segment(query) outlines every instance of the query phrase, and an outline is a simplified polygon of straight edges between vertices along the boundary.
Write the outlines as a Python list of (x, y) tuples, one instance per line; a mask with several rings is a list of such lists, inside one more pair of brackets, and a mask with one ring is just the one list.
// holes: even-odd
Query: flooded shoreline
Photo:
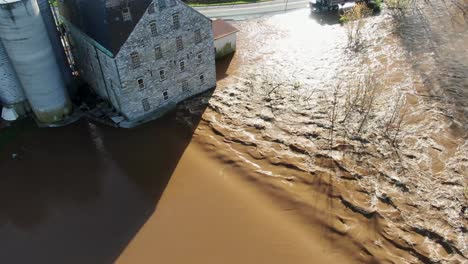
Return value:
[[(466, 195), (468, 160), (466, 97), (468, 56), (466, 52), (468, 37), (466, 24), (452, 25), (442, 8), (428, 9), (423, 5), (398, 25), (389, 12), (368, 18), (364, 30), (365, 49), (357, 53), (347, 50), (345, 29), (334, 18), (313, 16), (305, 9), (271, 17), (239, 22), (238, 52), (218, 65), (218, 88), (181, 104), (176, 111), (161, 119), (133, 130), (119, 130), (82, 121), (64, 128), (42, 129), (26, 124), (20, 126), (22, 132), (12, 134), (6, 143), (0, 141), (0, 259), (15, 263), (151, 263), (159, 260), (166, 263), (308, 263), (312, 260), (322, 263), (462, 263), (468, 258), (466, 231), (467, 220)], [(338, 111), (338, 122), (331, 128), (330, 109), (336, 91), (337, 102), (345, 106), (350, 93), (369, 77), (369, 72), (379, 77), (375, 84), (379, 89), (368, 118), (361, 123), (363, 112)], [(400, 94), (405, 103), (397, 109)], [(391, 122), (393, 110), (398, 118)]]
[[(445, 8), (438, 2), (430, 1), (431, 5), (416, 0), (416, 7), (398, 23), (388, 10), (377, 16), (368, 18), (364, 30), (364, 49), (356, 53), (347, 48), (345, 29), (336, 20), (320, 17), (304, 18), (308, 15), (306, 10), (236, 24), (241, 30), (239, 50), (223, 84), (210, 99), (208, 108), (203, 117), (201, 136), (219, 152), (226, 151), (222, 159), (248, 168), (247, 178), (259, 185), (259, 189), (287, 204), (294, 204), (294, 212), (313, 225), (320, 225), (339, 236), (334, 241), (346, 240), (349, 252), (358, 251), (362, 253), (354, 256), (359, 263), (377, 262), (418, 263), (461, 263), (467, 259), (466, 227), (467, 145), (466, 95), (468, 80), (465, 69), (468, 64), (466, 49), (468, 40), (467, 25), (462, 23), (452, 27), (452, 20), (464, 15), (453, 6)], [(334, 92), (339, 86), (337, 103), (345, 108), (348, 98), (356, 88), (368, 81), (370, 75), (377, 76), (374, 84), (378, 90), (368, 119), (363, 119), (362, 111), (349, 118), (345, 110), (339, 111), (338, 120), (333, 130), (334, 137), (330, 143), (331, 124), (330, 119)], [(196, 109), (196, 103), (187, 102), (186, 108)], [(206, 138), (206, 130), (214, 133)]]

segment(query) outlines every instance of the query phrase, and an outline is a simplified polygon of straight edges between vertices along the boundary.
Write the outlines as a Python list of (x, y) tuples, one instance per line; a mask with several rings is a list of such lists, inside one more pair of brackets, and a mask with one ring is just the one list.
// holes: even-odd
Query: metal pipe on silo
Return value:
[(54, 123), (62, 120), (71, 112), (71, 105), (59, 67), (55, 58), (53, 49), (50, 41), (36, 0), (0, 0), (0, 37), (15, 69), (29, 103), (38, 121), (45, 123)]
[(15, 71), (6, 52), (2, 43), (0, 41), (0, 103), (5, 107), (12, 109), (20, 116), (26, 115), (25, 102), (26, 99), (22, 88)]
[(46, 27), (48, 35), (52, 45), (55, 55), (58, 64), (62, 73), (63, 79), (68, 88), (72, 83), (72, 76), (70, 66), (66, 55), (64, 49), (61, 38), (60, 38), (52, 11), (48, 0), (38, 0), (38, 4), (42, 18)]

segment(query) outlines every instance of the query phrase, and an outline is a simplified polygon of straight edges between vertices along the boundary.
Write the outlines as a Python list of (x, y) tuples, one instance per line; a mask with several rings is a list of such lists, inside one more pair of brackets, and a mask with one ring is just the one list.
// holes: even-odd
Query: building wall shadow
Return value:
[[(153, 213), (183, 153), (188, 145), (206, 107), (206, 105), (196, 105), (199, 109), (190, 115), (193, 126), (188, 127), (176, 120), (182, 110), (174, 111), (160, 119), (130, 130), (112, 128), (90, 123), (85, 120), (70, 126), (52, 129), (37, 129), (31, 121), (22, 122), (17, 134), (0, 147), (0, 259), (2, 263), (14, 264), (19, 263), (113, 263)], [(210, 91), (200, 96), (209, 98), (214, 91)], [(5, 129), (0, 131), (0, 135), (5, 133)], [(205, 101), (194, 98), (190, 100)]]
[(218, 81), (222, 80), (229, 76), (228, 71), (231, 64), (236, 53), (235, 52), (217, 60), (216, 63), (216, 73), (217, 81)]

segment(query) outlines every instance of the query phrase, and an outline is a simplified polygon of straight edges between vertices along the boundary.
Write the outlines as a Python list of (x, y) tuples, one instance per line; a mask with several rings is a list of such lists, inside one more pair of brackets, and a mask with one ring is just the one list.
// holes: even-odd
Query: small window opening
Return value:
[(145, 87), (144, 80), (141, 78), (137, 80), (138, 85), (139, 89), (144, 89)]
[(182, 59), (179, 63), (179, 67), (181, 72), (184, 72), (185, 70), (185, 61), (183, 60)]

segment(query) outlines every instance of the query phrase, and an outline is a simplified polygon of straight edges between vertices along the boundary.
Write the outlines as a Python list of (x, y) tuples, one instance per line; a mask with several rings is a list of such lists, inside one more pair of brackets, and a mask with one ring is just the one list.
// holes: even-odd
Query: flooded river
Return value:
[[(467, 135), (468, 39), (467, 24), (461, 8), (448, 1), (419, 1), (413, 10), (402, 17), (387, 11), (367, 19), (363, 31), (363, 48), (355, 52), (347, 47), (346, 28), (338, 23), (336, 16), (310, 14), (308, 9), (236, 23), (239, 29), (238, 52), (218, 65), (218, 86), (216, 90), (189, 100), (165, 118), (132, 130), (108, 128), (83, 121), (64, 128), (38, 129), (26, 121), (0, 132), (0, 260), (7, 263), (262, 263), (464, 263), (468, 256), (466, 232), (467, 219), (466, 200), (468, 153)], [(369, 91), (367, 87), (375, 87), (373, 100), (363, 99), (361, 106), (349, 107), (355, 92)]]

